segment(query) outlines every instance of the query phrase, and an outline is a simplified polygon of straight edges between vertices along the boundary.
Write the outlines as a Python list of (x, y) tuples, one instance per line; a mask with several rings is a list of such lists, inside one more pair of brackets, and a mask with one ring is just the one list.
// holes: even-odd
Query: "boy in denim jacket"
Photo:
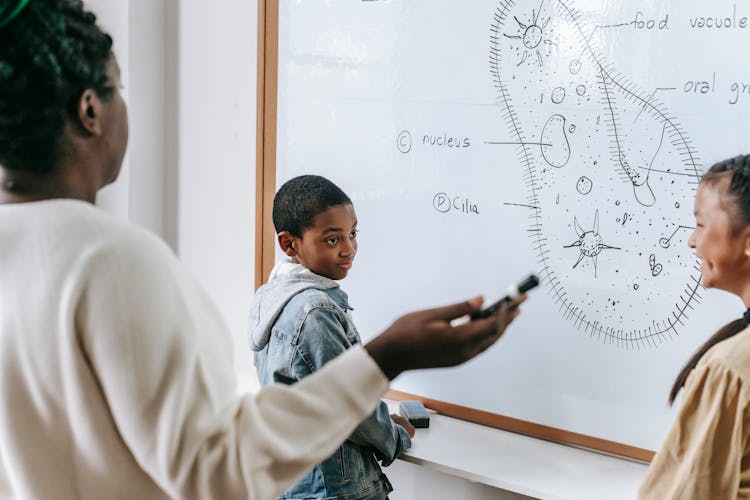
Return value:
[[(279, 245), (288, 258), (275, 265), (267, 283), (257, 291), (250, 312), (250, 337), (252, 350), (257, 351), (256, 367), (261, 384), (265, 385), (275, 382), (292, 383), (314, 372), (361, 339), (351, 319), (347, 296), (336, 283), (347, 276), (357, 250), (357, 219), (351, 200), (341, 189), (323, 177), (303, 174), (286, 182), (275, 195), (273, 206), (273, 220)], [(405, 419), (397, 415), (389, 416), (387, 405), (382, 401), (375, 412), (362, 422), (334, 454), (318, 465), (280, 497), (284, 499), (385, 499), (392, 488), (377, 461), (386, 467), (403, 451), (410, 447), (415, 428)]]

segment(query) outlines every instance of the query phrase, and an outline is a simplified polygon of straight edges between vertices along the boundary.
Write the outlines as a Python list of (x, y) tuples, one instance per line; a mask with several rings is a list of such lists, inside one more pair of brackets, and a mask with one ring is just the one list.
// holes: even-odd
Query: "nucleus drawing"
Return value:
[(597, 27), (576, 10), (573, 0), (542, 0), (538, 2), (500, 0), (492, 22), (490, 37), (490, 68), (501, 118), (505, 120), (523, 170), (531, 223), (527, 229), (543, 281), (565, 319), (591, 338), (626, 349), (656, 347), (678, 334), (702, 291), (697, 259), (686, 243), (692, 224), (692, 202), (703, 166), (686, 130), (658, 98), (654, 88), (642, 88), (605, 59)]

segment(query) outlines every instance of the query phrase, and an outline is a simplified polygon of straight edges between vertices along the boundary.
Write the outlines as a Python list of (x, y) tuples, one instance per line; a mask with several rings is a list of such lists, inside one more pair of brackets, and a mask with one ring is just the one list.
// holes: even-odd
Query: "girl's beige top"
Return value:
[(679, 413), (661, 448), (653, 460), (639, 492), (639, 499), (718, 499), (750, 498), (750, 454), (748, 444), (750, 432), (750, 414), (747, 406), (750, 401), (750, 328), (712, 347), (703, 357), (687, 379)]

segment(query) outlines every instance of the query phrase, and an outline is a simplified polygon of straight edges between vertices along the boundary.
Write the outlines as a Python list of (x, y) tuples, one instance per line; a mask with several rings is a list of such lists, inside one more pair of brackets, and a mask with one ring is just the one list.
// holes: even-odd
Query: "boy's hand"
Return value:
[(407, 432), (410, 438), (413, 438), (415, 434), (415, 428), (408, 419), (400, 415), (396, 414), (391, 414), (390, 417), (394, 422), (404, 428)]
[(457, 326), (451, 326), (451, 320), (465, 316), (480, 309), (483, 301), (481, 296), (447, 306), (413, 312), (399, 318), (381, 334), (366, 344), (365, 348), (388, 378), (392, 380), (403, 371), (415, 369), (455, 366), (468, 360), (487, 349), (498, 340), (512, 320), (520, 314), (519, 304), (526, 300), (526, 295), (521, 295), (518, 299), (501, 307), (497, 313), (487, 318), (464, 323)]

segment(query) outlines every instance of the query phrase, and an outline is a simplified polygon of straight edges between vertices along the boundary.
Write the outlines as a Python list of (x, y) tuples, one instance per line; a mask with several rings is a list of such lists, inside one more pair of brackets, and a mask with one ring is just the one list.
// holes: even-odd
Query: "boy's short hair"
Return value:
[(333, 206), (352, 203), (349, 197), (337, 186), (326, 178), (316, 175), (303, 175), (291, 179), (283, 184), (276, 193), (273, 202), (272, 216), (276, 234), (286, 230), (293, 236), (301, 238), (304, 230), (313, 227), (315, 216)]

